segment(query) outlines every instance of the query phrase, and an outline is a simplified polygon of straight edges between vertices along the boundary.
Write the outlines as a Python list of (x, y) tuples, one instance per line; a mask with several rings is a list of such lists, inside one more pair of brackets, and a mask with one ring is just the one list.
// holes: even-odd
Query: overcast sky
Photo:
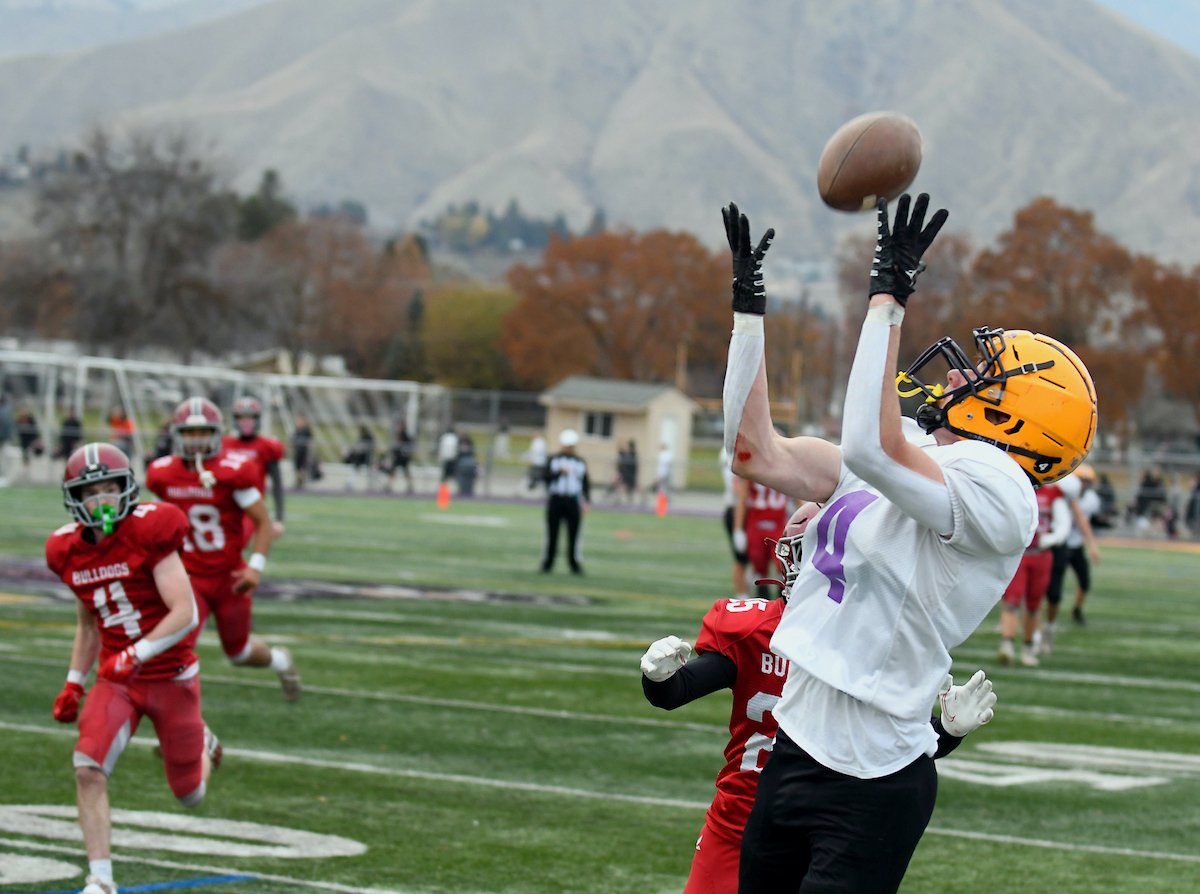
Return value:
[(1095, 0), (1101, 5), (1108, 7), (1147, 30), (1174, 42), (1200, 57), (1200, 0)]

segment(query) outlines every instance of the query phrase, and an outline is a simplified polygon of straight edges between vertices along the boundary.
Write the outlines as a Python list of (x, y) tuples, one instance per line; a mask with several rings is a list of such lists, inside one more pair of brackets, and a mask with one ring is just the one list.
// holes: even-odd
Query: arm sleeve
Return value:
[(1070, 506), (1065, 497), (1054, 500), (1051, 506), (1051, 526), (1050, 530), (1038, 536), (1038, 546), (1043, 549), (1057, 546), (1066, 542), (1070, 534), (1072, 527), (1073, 518)]
[(947, 732), (943, 727), (939, 717), (935, 716), (931, 718), (931, 724), (938, 737), (937, 749), (934, 755), (934, 759), (939, 759), (947, 755), (956, 749), (963, 740), (964, 737), (957, 737)]
[(591, 503), (590, 490), (590, 480), (586, 468), (585, 469), (582, 479), (582, 500)]
[(943, 535), (952, 534), (953, 518), (950, 494), (945, 484), (930, 479), (892, 459), (881, 446), (880, 415), (883, 397), (883, 387), (891, 324), (887, 317), (875, 308), (869, 311), (863, 324), (848, 384), (843, 420), (843, 459), (847, 468), (877, 489), (905, 513), (923, 525)]
[(275, 514), (276, 520), (282, 522), (284, 517), (284, 493), (282, 477), (278, 461), (268, 463), (267, 469), (271, 482), (271, 489), (273, 500), (275, 507)]
[(718, 690), (733, 687), (737, 675), (736, 666), (732, 660), (718, 652), (702, 652), (683, 666), (680, 670), (664, 681), (655, 683), (642, 674), (643, 692), (648, 702), (656, 707), (672, 710)]

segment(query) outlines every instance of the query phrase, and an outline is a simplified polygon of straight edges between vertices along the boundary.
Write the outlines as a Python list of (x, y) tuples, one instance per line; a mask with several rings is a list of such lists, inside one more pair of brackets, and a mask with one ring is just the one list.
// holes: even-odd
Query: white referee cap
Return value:
[(564, 429), (559, 436), (559, 444), (564, 447), (577, 445), (579, 440), (579, 436), (576, 430), (572, 429)]

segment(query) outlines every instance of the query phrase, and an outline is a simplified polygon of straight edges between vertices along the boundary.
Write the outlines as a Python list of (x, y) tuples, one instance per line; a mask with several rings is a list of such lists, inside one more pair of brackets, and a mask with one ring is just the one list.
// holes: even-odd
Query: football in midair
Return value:
[(917, 175), (922, 157), (922, 137), (915, 123), (905, 115), (885, 111), (865, 114), (855, 118), (840, 127), (826, 143), (818, 164), (817, 181), (820, 197), (830, 207), (838, 211), (855, 212), (874, 209), (878, 198), (895, 199), (909, 187)]

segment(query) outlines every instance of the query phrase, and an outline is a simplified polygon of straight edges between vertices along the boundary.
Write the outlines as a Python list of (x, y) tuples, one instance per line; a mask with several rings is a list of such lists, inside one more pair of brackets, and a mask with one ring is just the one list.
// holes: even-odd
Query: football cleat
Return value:
[(301, 680), (289, 650), (281, 648), (280, 651), (287, 657), (287, 667), (283, 670), (278, 672), (284, 699), (289, 702), (297, 702), (302, 691)]
[(211, 762), (212, 769), (215, 770), (219, 768), (223, 757), (223, 747), (218, 738), (206, 724), (204, 730), (204, 744), (205, 750)]
[(1028, 645), (1022, 649), (1020, 660), (1021, 665), (1025, 667), (1035, 667), (1039, 666), (1040, 662), (1032, 645)]
[(96, 876), (88, 875), (86, 881), (86, 886), (79, 894), (117, 894), (117, 888), (115, 884), (109, 884), (102, 881)]
[(998, 660), (1003, 664), (1007, 665), (1013, 663), (1015, 659), (1015, 652), (1013, 642), (1008, 639), (1003, 639), (1000, 644), (997, 655)]

